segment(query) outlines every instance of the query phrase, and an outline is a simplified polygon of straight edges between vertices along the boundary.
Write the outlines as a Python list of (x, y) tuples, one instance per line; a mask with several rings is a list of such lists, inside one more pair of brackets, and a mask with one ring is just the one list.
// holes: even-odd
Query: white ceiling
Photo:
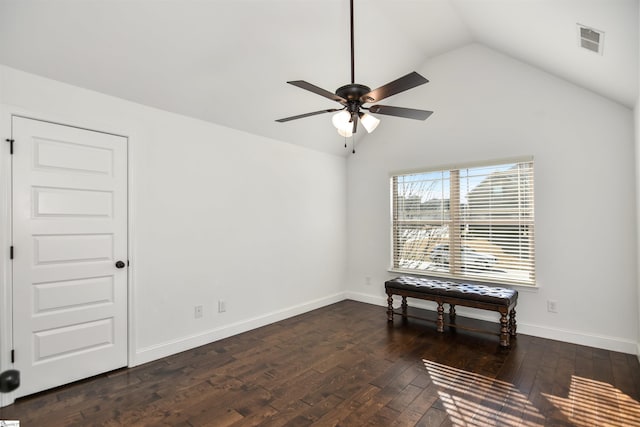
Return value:
[[(322, 115), (280, 124), (275, 119), (338, 106), (327, 99), (284, 83), (289, 80), (304, 80), (331, 91), (350, 82), (349, 31), (349, 1), (341, 0), (0, 0), (0, 63), (74, 85), (249, 132), (335, 154), (342, 154), (341, 140), (330, 123), (330, 115)], [(632, 108), (638, 95), (638, 0), (355, 0), (356, 82), (375, 88), (421, 67), (430, 58), (473, 42), (480, 43)], [(603, 56), (578, 48), (576, 22), (605, 31)], [(401, 105), (407, 107), (429, 109), (428, 98), (424, 105)], [(383, 104), (395, 105), (392, 97)]]

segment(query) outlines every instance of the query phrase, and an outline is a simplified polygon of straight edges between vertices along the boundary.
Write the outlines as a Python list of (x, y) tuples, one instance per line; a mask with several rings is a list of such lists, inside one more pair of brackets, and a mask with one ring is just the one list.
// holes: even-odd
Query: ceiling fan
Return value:
[(351, 61), (351, 83), (339, 88), (333, 93), (302, 80), (288, 81), (287, 83), (296, 86), (340, 103), (342, 108), (327, 109), (275, 120), (280, 123), (325, 113), (339, 112), (332, 117), (332, 122), (341, 136), (350, 137), (356, 132), (359, 119), (369, 134), (375, 129), (380, 121), (373, 116), (362, 111), (363, 110), (378, 114), (421, 120), (425, 120), (434, 112), (416, 109), (381, 105), (376, 104), (366, 108), (364, 104), (376, 102), (391, 96), (426, 83), (429, 81), (415, 71), (373, 90), (367, 86), (355, 83), (353, 0), (350, 0)]

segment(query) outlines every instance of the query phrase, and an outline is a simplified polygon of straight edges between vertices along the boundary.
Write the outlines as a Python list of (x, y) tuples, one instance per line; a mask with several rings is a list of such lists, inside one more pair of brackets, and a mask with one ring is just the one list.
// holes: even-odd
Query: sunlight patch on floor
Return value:
[(509, 383), (423, 359), (426, 368), (430, 375), (432, 380), (439, 388), (438, 395), (453, 425), (460, 426), (527, 426), (532, 427), (544, 425), (544, 418), (527, 398), (524, 394)]
[(541, 393), (569, 419), (576, 427), (599, 425), (627, 427), (640, 426), (640, 404), (636, 401), (610, 384), (576, 376), (572, 376), (568, 397), (564, 398), (545, 393)]

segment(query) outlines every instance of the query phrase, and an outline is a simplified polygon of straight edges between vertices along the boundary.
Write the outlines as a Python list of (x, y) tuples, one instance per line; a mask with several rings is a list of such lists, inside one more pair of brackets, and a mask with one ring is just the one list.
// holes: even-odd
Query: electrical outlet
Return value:
[(201, 318), (203, 315), (203, 307), (202, 305), (198, 305), (194, 307), (194, 318)]
[(365, 279), (365, 284), (366, 286), (370, 286), (371, 284), (371, 278), (370, 276), (366, 276)]
[(555, 313), (557, 313), (557, 301), (553, 300), (548, 300), (547, 303), (547, 308), (548, 312)]
[(219, 300), (218, 303), (218, 312), (221, 313), (226, 312), (226, 302), (223, 300)]

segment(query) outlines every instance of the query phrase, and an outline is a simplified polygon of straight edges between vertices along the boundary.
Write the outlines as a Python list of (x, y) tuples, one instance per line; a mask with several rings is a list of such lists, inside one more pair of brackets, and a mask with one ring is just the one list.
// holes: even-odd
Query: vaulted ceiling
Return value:
[[(328, 115), (317, 116), (280, 124), (275, 119), (338, 106), (330, 101), (284, 83), (289, 80), (305, 80), (330, 91), (350, 82), (349, 0), (0, 0), (0, 64), (132, 101), (260, 135), (332, 153), (342, 153)], [(471, 43), (479, 43), (629, 107), (634, 107), (638, 92), (638, 0), (355, 0), (355, 24), (356, 82), (375, 88), (419, 68), (431, 58)], [(605, 31), (603, 56), (579, 48), (577, 23)], [(429, 109), (428, 103), (402, 106)]]

